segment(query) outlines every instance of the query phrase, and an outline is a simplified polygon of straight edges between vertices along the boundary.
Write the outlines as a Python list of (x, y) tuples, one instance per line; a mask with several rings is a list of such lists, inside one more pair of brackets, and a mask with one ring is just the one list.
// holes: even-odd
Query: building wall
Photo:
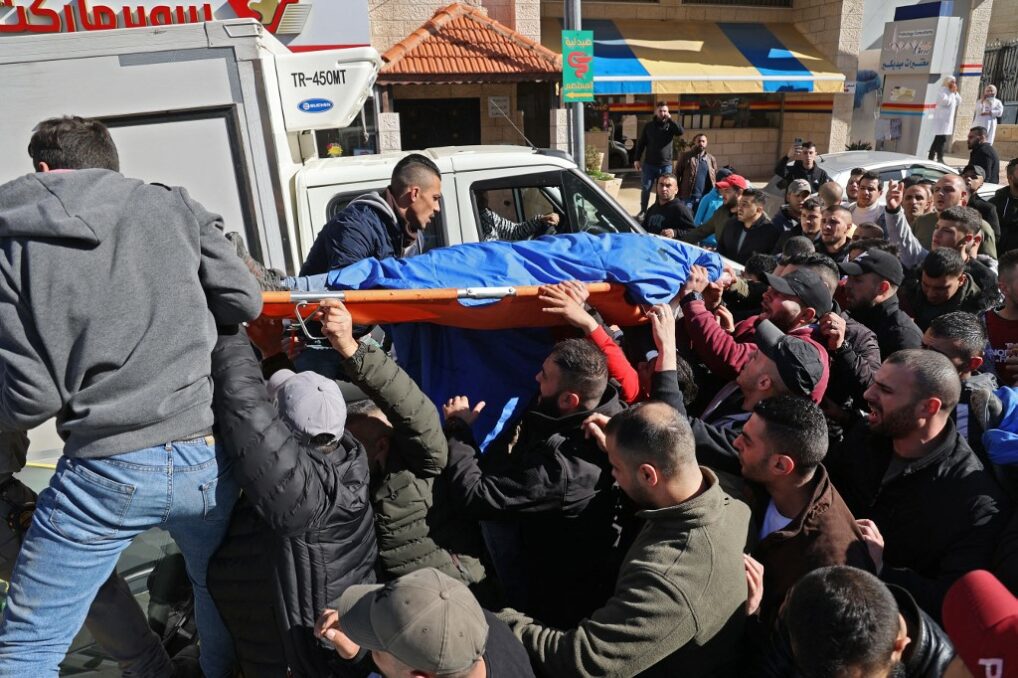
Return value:
[(687, 129), (683, 137), (691, 141), (696, 135), (702, 132), (708, 136), (708, 151), (715, 156), (719, 166), (730, 165), (734, 166), (739, 174), (749, 179), (766, 180), (772, 176), (774, 167), (779, 156), (775, 154), (778, 138), (778, 130), (771, 128), (751, 128), (747, 129)]
[(991, 19), (986, 40), (987, 47), (995, 43), (1012, 41), (1018, 39), (1018, 0), (993, 0)]
[[(848, 83), (855, 80), (858, 67), (858, 55), (863, 28), (864, 0), (795, 0), (796, 17), (795, 26), (826, 57), (844, 74)], [(853, 94), (833, 94), (834, 105), (832, 114), (789, 114), (785, 116), (781, 147), (790, 147), (795, 137), (812, 138), (821, 153), (843, 151), (851, 139), (851, 128), (854, 100)], [(801, 124), (807, 128), (804, 134), (798, 134), (794, 128)]]
[[(959, 64), (982, 64), (992, 16), (994, 0), (972, 0), (971, 10), (967, 15), (963, 28), (962, 47)], [(968, 131), (971, 125), (975, 105), (981, 93), (979, 77), (959, 77), (959, 91), (962, 101), (959, 107), (956, 120), (954, 138), (952, 149), (954, 153), (968, 154), (966, 142)]]
[(487, 96), (510, 96), (510, 109), (513, 122), (523, 130), (523, 113), (517, 110), (516, 89), (515, 84), (483, 84), (479, 85), (398, 85), (393, 87), (393, 96), (394, 100), (420, 99), (481, 98), (481, 144), (504, 144), (521, 145), (525, 144), (521, 136), (503, 116), (489, 118)]
[[(451, 0), (376, 0), (370, 10), (372, 38), (372, 46), (380, 52), (385, 51), (417, 29), (434, 15), (435, 11), (450, 4)], [(458, 0), (466, 5), (478, 7), (482, 5), (481, 0)]]

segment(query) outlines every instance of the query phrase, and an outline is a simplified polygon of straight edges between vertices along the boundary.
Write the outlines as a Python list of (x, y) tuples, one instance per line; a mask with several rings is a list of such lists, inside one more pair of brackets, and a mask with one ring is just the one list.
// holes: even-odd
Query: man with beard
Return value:
[(802, 236), (807, 238), (814, 243), (814, 249), (819, 245), (823, 226), (823, 214), (824, 206), (818, 198), (812, 197), (804, 200), (800, 208), (798, 223), (781, 235), (775, 247), (774, 253), (782, 253), (785, 245), (792, 237)]
[(978, 195), (978, 191), (985, 182), (985, 171), (981, 166), (969, 164), (963, 169), (962, 176), (966, 183), (969, 194), (968, 206), (974, 209), (980, 214), (981, 218), (989, 224), (995, 236), (999, 241), (1001, 235), (999, 220), (995, 207), (988, 201)]
[(540, 675), (564, 678), (595, 676), (708, 676), (735, 675), (740, 657), (747, 592), (743, 553), (749, 524), (749, 512), (745, 505), (726, 494), (713, 470), (698, 465), (691, 429), (676, 410), (662, 402), (642, 403), (609, 419), (595, 414), (586, 426), (588, 433), (602, 445), (618, 486), (640, 509), (645, 523), (623, 561), (612, 596), (605, 604), (577, 624), (557, 627), (510, 609), (498, 614), (522, 641)]
[(942, 629), (918, 607), (907, 591), (896, 585), (886, 585), (867, 571), (844, 565), (833, 565), (810, 572), (793, 587), (782, 610), (771, 653), (754, 675), (760, 678), (786, 678), (793, 675), (834, 677), (863, 676), (867, 678), (924, 678), (968, 675), (950, 640)]
[(1006, 166), (1006, 184), (996, 191), (990, 201), (994, 206), (998, 216), (1002, 237), (999, 249), (1000, 252), (1007, 252), (1018, 248), (1018, 158), (1013, 158)]
[(960, 396), (961, 386), (956, 369), (946, 357), (934, 351), (911, 349), (892, 354), (882, 365), (865, 397), (870, 409), (868, 420), (850, 429), (843, 442), (829, 454), (826, 467), (850, 509), (858, 517), (879, 577), (888, 583), (900, 585), (911, 594), (923, 610), (938, 620), (944, 595), (954, 580), (970, 570), (989, 567), (998, 535), (1007, 520), (1009, 507), (995, 479), (982, 465), (950, 418)]
[[(967, 205), (970, 196), (966, 182), (961, 176), (950, 174), (940, 178), (933, 187), (933, 201), (934, 211), (918, 217), (910, 227), (921, 246), (927, 249), (932, 249), (933, 234), (936, 229), (940, 213), (948, 208)], [(993, 228), (983, 219), (980, 225), (982, 239), (977, 252), (996, 259), (998, 250)], [(888, 239), (892, 238), (890, 231), (893, 230), (889, 213), (885, 220), (885, 229), (889, 230)], [(895, 203), (895, 210), (900, 204), (900, 198)]]
[(902, 266), (897, 257), (889, 253), (872, 247), (851, 261), (839, 265), (842, 272), (847, 276), (845, 286), (846, 308), (851, 316), (871, 329), (876, 335), (880, 349), (881, 356), (885, 358), (902, 349), (919, 348), (922, 344), (922, 333), (912, 319), (900, 309), (897, 292), (904, 278)]
[(657, 186), (657, 198), (654, 204), (647, 209), (643, 222), (644, 228), (650, 233), (670, 238), (676, 238), (677, 234), (693, 228), (693, 219), (689, 210), (682, 200), (676, 197), (677, 189), (676, 175), (669, 173), (665, 173), (658, 177)]
[(999, 168), (1000, 164), (997, 152), (987, 138), (987, 129), (981, 126), (971, 127), (967, 137), (967, 145), (970, 150), (969, 164), (982, 167), (986, 176), (994, 183), (999, 182), (1000, 173)]
[(738, 451), (741, 476), (752, 484), (754, 520), (759, 526), (759, 542), (750, 553), (764, 566), (763, 595), (760, 612), (764, 628), (769, 630), (787, 593), (794, 583), (811, 570), (828, 565), (846, 564), (872, 571), (873, 565), (854, 517), (831, 482), (822, 463), (828, 448), (828, 427), (820, 407), (804, 398), (782, 394), (757, 403), (752, 414), (733, 444)]
[(490, 546), (496, 528), (498, 548), (491, 554), (511, 605), (547, 624), (570, 629), (607, 600), (615, 576), (608, 558), (617, 535), (612, 523), (615, 500), (608, 463), (595, 441), (586, 438), (581, 424), (594, 413), (610, 417), (624, 409), (615, 387), (608, 382), (607, 362), (601, 350), (588, 339), (567, 339), (555, 345), (536, 376), (539, 390), (534, 402), (523, 414), (518, 426), (508, 426), (481, 456), (466, 420), (484, 404), (472, 408), (465, 397), (454, 398), (445, 406), (446, 430), (450, 445), (448, 477), (451, 496), (466, 516), (485, 521), (497, 521), (497, 527), (485, 527)]
[(668, 105), (663, 101), (658, 101), (655, 106), (655, 115), (642, 129), (634, 151), (634, 167), (641, 175), (640, 215), (645, 214), (654, 181), (662, 174), (672, 172), (673, 139), (683, 135), (683, 128), (671, 118)]
[(817, 249), (819, 253), (824, 254), (832, 259), (837, 263), (846, 260), (848, 254), (849, 234), (853, 226), (853, 216), (849, 209), (838, 206), (828, 208), (824, 211), (821, 234)]
[(782, 230), (769, 220), (764, 210), (766, 197), (763, 191), (748, 188), (739, 196), (734, 217), (728, 221), (718, 241), (717, 249), (718, 253), (743, 265), (755, 252), (772, 252)]
[(740, 175), (733, 174), (717, 182), (716, 187), (721, 193), (723, 204), (700, 226), (691, 230), (677, 233), (677, 238), (682, 241), (696, 244), (714, 235), (715, 242), (720, 241), (721, 235), (728, 221), (734, 217), (736, 211), (739, 198), (749, 186), (749, 182)]

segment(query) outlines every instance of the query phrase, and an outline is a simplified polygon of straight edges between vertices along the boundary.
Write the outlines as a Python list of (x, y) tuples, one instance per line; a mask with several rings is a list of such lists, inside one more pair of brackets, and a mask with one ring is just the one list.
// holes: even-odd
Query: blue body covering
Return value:
[[(295, 281), (297, 289), (400, 289), (529, 286), (572, 280), (587, 282), (608, 281), (625, 285), (634, 304), (666, 303), (676, 296), (694, 263), (707, 267), (712, 280), (721, 275), (721, 257), (684, 243), (638, 234), (614, 234), (604, 235), (572, 234), (541, 237), (531, 241), (473, 243), (438, 249), (412, 258), (367, 259), (329, 274)], [(454, 395), (467, 395), (473, 404), (481, 399), (487, 404), (474, 428), (483, 449), (536, 393), (535, 377), (554, 342), (548, 329), (471, 330), (420, 323), (407, 323), (389, 326), (398, 360), (434, 402), (441, 404)], [(465, 300), (463, 304), (476, 305), (496, 302), (483, 300)]]

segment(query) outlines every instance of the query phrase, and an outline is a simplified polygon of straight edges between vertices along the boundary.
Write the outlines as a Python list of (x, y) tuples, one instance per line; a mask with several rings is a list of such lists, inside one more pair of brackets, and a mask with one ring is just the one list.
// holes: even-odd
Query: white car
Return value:
[[(901, 153), (878, 151), (846, 151), (820, 155), (817, 159), (818, 165), (826, 171), (829, 176), (844, 188), (847, 184), (852, 169), (861, 168), (877, 173), (884, 184), (891, 180), (899, 181), (912, 176), (918, 176), (935, 182), (947, 174), (959, 174), (962, 168), (956, 168), (937, 162)], [(767, 209), (768, 214), (774, 214), (784, 202), (784, 191), (779, 187), (780, 179), (775, 175), (763, 190), (768, 194)], [(987, 182), (979, 189), (978, 194), (988, 200), (1001, 185)]]

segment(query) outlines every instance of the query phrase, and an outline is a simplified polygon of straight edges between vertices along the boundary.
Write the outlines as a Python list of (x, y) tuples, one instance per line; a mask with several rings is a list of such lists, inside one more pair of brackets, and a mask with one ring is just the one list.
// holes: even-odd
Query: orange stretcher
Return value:
[[(263, 318), (298, 320), (303, 328), (303, 321), (316, 311), (321, 300), (331, 298), (343, 301), (356, 324), (365, 325), (411, 322), (424, 322), (470, 329), (503, 329), (525, 327), (548, 327), (566, 324), (560, 316), (542, 312), (542, 303), (538, 298), (540, 286), (509, 287), (330, 291), (312, 292), (263, 292)], [(646, 322), (643, 310), (626, 299), (624, 286), (606, 282), (586, 283), (590, 296), (587, 303), (596, 308), (609, 325), (631, 326)], [(463, 300), (492, 300), (482, 305), (463, 305)]]

